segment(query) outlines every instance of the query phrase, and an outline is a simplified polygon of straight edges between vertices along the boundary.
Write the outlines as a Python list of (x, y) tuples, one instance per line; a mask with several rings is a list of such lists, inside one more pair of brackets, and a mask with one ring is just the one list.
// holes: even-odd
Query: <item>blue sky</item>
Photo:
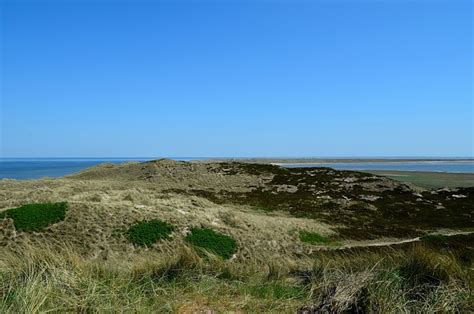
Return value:
[(269, 1), (100, 1), (14, 1), (2, 0), (1, 122), (0, 157), (199, 156), (473, 156), (474, 119), (473, 114), (473, 1)]

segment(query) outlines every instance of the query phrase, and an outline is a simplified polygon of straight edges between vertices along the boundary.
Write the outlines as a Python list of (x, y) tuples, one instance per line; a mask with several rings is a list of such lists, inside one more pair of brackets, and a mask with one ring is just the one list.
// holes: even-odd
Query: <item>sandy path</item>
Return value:
[[(389, 246), (402, 244), (416, 242), (421, 241), (421, 237), (415, 237), (415, 238), (393, 241), (389, 241), (369, 243), (358, 243), (350, 244), (334, 247), (321, 247), (320, 250), (341, 250), (354, 248), (377, 247)], [(459, 231), (455, 232), (435, 233), (429, 235), (451, 236), (462, 235), (466, 235), (474, 233), (473, 231)]]

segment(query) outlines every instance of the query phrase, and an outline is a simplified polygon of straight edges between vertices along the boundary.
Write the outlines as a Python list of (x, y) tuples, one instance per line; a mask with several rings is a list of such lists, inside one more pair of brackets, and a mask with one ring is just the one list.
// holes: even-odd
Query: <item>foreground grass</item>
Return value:
[(442, 252), (431, 243), (427, 244), (418, 243), (392, 248), (322, 253), (300, 264), (297, 260), (270, 260), (265, 264), (249, 260), (245, 262), (227, 261), (211, 256), (202, 258), (187, 246), (177, 247), (172, 254), (160, 254), (149, 251), (126, 258), (122, 256), (108, 260), (88, 259), (78, 255), (69, 247), (52, 247), (25, 244), (14, 251), (2, 250), (0, 257), (0, 313), (24, 313), (48, 311), (99, 312), (195, 312), (209, 310), (221, 312), (235, 311), (254, 312), (294, 312), (300, 310), (310, 310), (326, 312), (358, 311), (387, 313), (412, 312), (468, 312), (473, 309), (471, 261), (461, 263), (452, 252)]

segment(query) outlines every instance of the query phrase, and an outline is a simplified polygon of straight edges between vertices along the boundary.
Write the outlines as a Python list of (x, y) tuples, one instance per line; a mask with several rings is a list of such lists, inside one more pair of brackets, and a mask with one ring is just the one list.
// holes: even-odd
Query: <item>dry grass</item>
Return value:
[(222, 312), (234, 311), (253, 312), (294, 312), (298, 310), (345, 311), (375, 311), (385, 313), (416, 312), (464, 312), (472, 309), (472, 275), (468, 267), (463, 267), (452, 255), (440, 253), (421, 244), (411, 245), (398, 249), (321, 253), (311, 261), (277, 260), (264, 264), (250, 260), (245, 263), (224, 260), (211, 256), (203, 259), (187, 246), (180, 246), (170, 254), (158, 254), (152, 251), (131, 256), (127, 259), (102, 260), (97, 258), (85, 258), (77, 254), (70, 245), (40, 246), (36, 243), (25, 243), (13, 250), (2, 249), (0, 257), (0, 313), (28, 313), (50, 311), (97, 312), (173, 312), (189, 313), (206, 310)]
[[(261, 256), (264, 251), (265, 259), (281, 256), (291, 256), (296, 252), (301, 255), (315, 249), (310, 245), (299, 241), (298, 234), (291, 231), (302, 229), (328, 236), (334, 234), (329, 225), (311, 219), (291, 217), (286, 213), (270, 213), (260, 212), (244, 206), (216, 204), (199, 197), (162, 193), (160, 189), (153, 184), (136, 182), (131, 186), (127, 182), (99, 181), (57, 180), (17, 181), (0, 180), (0, 211), (30, 203), (68, 201), (69, 207), (65, 220), (48, 227), (47, 231), (40, 234), (28, 234), (15, 231), (13, 226), (0, 227), (0, 245), (11, 245), (26, 239), (41, 238), (43, 242), (52, 243), (63, 241), (73, 244), (75, 249), (91, 255), (127, 255), (141, 249), (132, 246), (128, 239), (127, 232), (131, 225), (144, 220), (160, 220), (168, 222), (176, 227), (174, 232), (169, 240), (169, 245), (173, 247), (180, 244), (192, 228), (209, 228), (221, 233), (229, 235), (236, 239), (238, 247), (237, 258), (242, 259)], [(159, 251), (168, 244), (162, 241), (156, 245)]]

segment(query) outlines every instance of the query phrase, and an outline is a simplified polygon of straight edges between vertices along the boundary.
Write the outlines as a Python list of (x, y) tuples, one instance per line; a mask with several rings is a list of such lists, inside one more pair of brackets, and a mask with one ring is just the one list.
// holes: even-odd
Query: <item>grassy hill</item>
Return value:
[[(281, 311), (285, 312), (348, 311), (467, 311), (472, 308), (472, 243), (474, 188), (428, 189), (403, 183), (373, 174), (320, 168), (287, 169), (271, 165), (228, 162), (192, 163), (160, 160), (152, 162), (97, 166), (65, 178), (28, 181), (0, 180), (0, 312), (60, 310), (79, 311), (156, 311), (163, 312), (230, 311)], [(22, 218), (21, 224), (35, 228), (19, 228), (16, 216)], [(423, 236), (440, 232), (452, 237)], [(24, 215), (23, 208), (35, 211), (35, 215)], [(57, 214), (57, 208), (68, 208)], [(406, 240), (413, 242), (395, 245)]]

